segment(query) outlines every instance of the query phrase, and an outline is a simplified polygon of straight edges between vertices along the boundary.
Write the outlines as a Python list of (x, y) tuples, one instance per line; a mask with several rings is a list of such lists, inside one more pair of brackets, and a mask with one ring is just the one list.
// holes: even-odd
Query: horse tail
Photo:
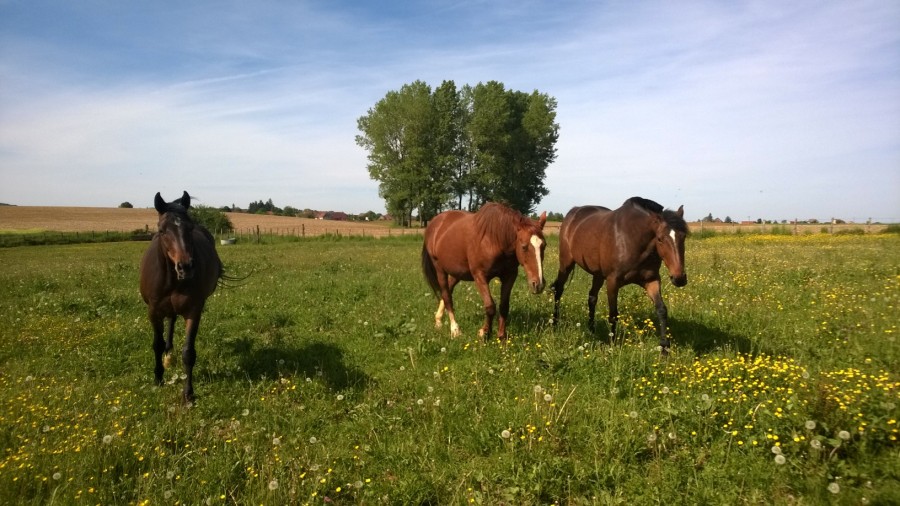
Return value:
[(440, 291), (440, 286), (438, 282), (437, 273), (429, 252), (427, 248), (427, 243), (423, 243), (421, 258), (423, 274), (424, 274), (426, 280), (434, 293), (436, 294)]

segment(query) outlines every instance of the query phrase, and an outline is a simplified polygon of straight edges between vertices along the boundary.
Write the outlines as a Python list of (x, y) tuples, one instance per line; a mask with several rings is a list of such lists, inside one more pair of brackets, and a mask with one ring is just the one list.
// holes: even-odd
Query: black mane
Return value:
[(687, 224), (683, 218), (679, 216), (676, 212), (668, 209), (664, 209), (663, 206), (654, 201), (636, 196), (627, 200), (623, 205), (631, 203), (649, 212), (661, 215), (671, 229), (685, 233), (689, 232)]

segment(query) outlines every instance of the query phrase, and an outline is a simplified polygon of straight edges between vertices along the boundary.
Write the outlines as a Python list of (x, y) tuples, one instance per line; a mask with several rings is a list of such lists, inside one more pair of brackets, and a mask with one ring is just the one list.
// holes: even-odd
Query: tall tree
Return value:
[(527, 214), (549, 192), (543, 184), (546, 168), (555, 158), (555, 145), (558, 135), (558, 126), (555, 122), (556, 100), (536, 91), (531, 94), (506, 90), (503, 84), (495, 81), (457, 89), (454, 81), (445, 81), (434, 91), (424, 82), (416, 81), (396, 91), (391, 91), (363, 116), (358, 119), (357, 144), (368, 150), (368, 169), (371, 178), (379, 182), (379, 192), (397, 223), (408, 225), (415, 209), (424, 221), (448, 207), (462, 208), (465, 198), (470, 211), (489, 201), (503, 201)]
[(434, 156), (430, 146), (434, 129), (430, 87), (421, 80), (404, 86), (399, 92), (391, 91), (363, 116), (358, 119), (358, 128), (363, 134), (356, 136), (356, 143), (370, 151), (368, 169), (372, 179), (379, 181), (379, 194), (385, 200), (387, 209), (401, 225), (410, 225), (413, 210), (419, 207), (424, 201)]

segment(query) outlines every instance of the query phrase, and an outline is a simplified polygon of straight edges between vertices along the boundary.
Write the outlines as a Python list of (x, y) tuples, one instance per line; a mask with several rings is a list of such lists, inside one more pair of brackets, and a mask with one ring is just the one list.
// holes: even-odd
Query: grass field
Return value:
[[(474, 335), (482, 317), (481, 303), (471, 282), (457, 288), (457, 313), (464, 337), (453, 340), (432, 325), (436, 301), (419, 273), (420, 238), (271, 240), (219, 248), (229, 273), (251, 276), (239, 286), (220, 288), (209, 301), (199, 332), (195, 406), (182, 405), (180, 365), (168, 370), (164, 387), (153, 386), (150, 329), (137, 288), (137, 265), (146, 242), (0, 248), (0, 504), (883, 504), (900, 504), (898, 301), (900, 297), (900, 235), (813, 235), (802, 236), (740, 235), (688, 240), (686, 288), (664, 287), (675, 348), (667, 361), (660, 361), (651, 304), (635, 286), (620, 293), (621, 322), (615, 346), (585, 331), (587, 276), (578, 270), (563, 299), (561, 322), (551, 326), (552, 295), (530, 296), (520, 280), (513, 294), (509, 342), (481, 341)], [(545, 265), (551, 283), (556, 272), (556, 243), (552, 236)]]

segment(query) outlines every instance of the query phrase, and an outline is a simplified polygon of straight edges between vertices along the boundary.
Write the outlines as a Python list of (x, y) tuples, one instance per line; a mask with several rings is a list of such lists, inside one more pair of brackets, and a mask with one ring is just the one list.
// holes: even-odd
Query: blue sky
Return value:
[(490, 0), (443, 2), (259, 1), (250, 2), (164, 1), (160, 2), (0, 0), (0, 202), (20, 205), (115, 206), (124, 200), (148, 208), (156, 191), (171, 199), (186, 189), (206, 204), (247, 206), (251, 201), (272, 199), (279, 206), (358, 212), (385, 209), (366, 167), (366, 152), (355, 144), (356, 120), (388, 92), (418, 79), (436, 87), (446, 79), (461, 85), (497, 80), (514, 90), (544, 92), (558, 99), (558, 160), (547, 169), (548, 194), (538, 208), (562, 213), (574, 205), (597, 204), (615, 207), (633, 194), (651, 198), (672, 209), (684, 204), (688, 218), (793, 219), (900, 221), (900, 1), (645, 2)]

